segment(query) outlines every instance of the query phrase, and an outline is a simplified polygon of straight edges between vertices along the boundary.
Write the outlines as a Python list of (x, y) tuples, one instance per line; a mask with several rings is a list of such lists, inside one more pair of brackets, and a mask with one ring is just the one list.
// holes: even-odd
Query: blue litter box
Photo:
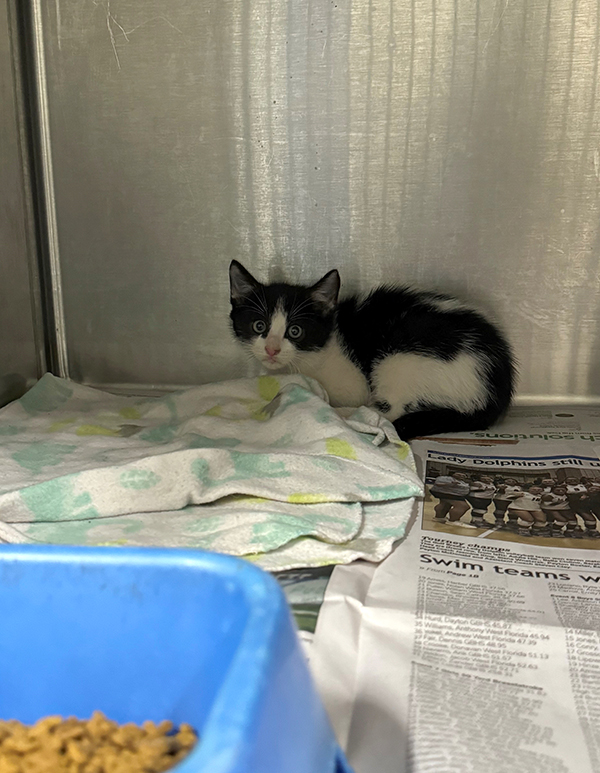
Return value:
[(73, 715), (86, 719), (96, 708), (118, 722), (171, 719), (174, 723), (188, 722), (196, 728), (201, 739), (195, 750), (173, 770), (182, 773), (350, 773), (310, 677), (284, 596), (273, 578), (246, 562), (225, 556), (194, 551), (153, 549), (2, 546), (0, 550), (0, 718), (15, 718), (29, 724), (48, 714)]

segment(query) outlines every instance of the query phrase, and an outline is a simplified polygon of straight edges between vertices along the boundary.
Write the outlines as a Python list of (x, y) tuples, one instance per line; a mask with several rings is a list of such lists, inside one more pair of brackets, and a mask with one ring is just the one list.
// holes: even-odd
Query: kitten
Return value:
[(509, 406), (514, 388), (515, 370), (509, 345), (497, 329), (481, 315), (451, 296), (403, 287), (382, 286), (363, 298), (353, 296), (338, 302), (340, 279), (337, 270), (332, 270), (310, 287), (282, 283), (266, 285), (260, 283), (235, 259), (230, 265), (231, 317), (234, 334), (269, 371), (299, 372), (314, 378), (327, 390), (332, 406), (372, 405), (390, 420), (403, 440), (439, 433), (485, 429), (500, 418)]

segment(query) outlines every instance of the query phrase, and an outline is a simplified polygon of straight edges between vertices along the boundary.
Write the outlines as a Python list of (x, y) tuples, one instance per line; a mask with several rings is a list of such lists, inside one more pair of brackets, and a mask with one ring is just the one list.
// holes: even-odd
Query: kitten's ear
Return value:
[(314, 302), (323, 307), (328, 311), (332, 311), (337, 304), (341, 281), (338, 271), (335, 269), (326, 274), (323, 278), (310, 288), (310, 293)]
[(240, 301), (247, 297), (261, 285), (237, 260), (232, 260), (229, 268), (230, 286), (230, 298), (231, 302)]

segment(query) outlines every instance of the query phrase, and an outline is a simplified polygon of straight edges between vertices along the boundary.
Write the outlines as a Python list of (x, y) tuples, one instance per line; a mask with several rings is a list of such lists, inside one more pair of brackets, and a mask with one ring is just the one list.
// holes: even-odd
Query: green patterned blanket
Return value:
[(0, 539), (10, 542), (175, 546), (196, 547), (244, 556), (271, 570), (345, 562), (360, 558), (381, 561), (402, 534), (411, 511), (412, 498), (422, 491), (409, 447), (399, 440), (391, 424), (365, 406), (344, 419), (329, 405), (319, 384), (302, 376), (267, 376), (206, 385), (159, 397), (137, 398), (112, 395), (46, 374), (24, 397), (0, 410)]

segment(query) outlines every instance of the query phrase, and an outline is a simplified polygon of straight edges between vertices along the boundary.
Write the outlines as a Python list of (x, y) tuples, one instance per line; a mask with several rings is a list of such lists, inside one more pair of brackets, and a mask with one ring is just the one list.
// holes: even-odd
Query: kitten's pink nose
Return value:
[(277, 355), (281, 350), (281, 349), (282, 348), (278, 347), (267, 346), (269, 345), (265, 346), (266, 353), (267, 353), (269, 357), (273, 357)]

